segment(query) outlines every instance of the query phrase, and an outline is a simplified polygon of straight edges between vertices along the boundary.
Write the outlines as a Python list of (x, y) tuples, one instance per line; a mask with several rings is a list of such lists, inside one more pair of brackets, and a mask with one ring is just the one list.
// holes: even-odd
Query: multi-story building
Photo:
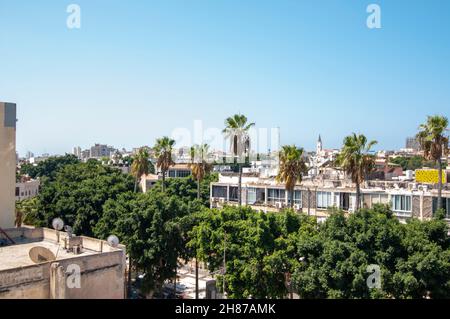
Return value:
[(113, 147), (106, 145), (100, 144), (96, 144), (90, 148), (90, 158), (95, 158), (110, 157), (113, 152), (114, 154), (115, 149)]
[[(415, 217), (423, 220), (431, 218), (436, 211), (437, 203), (437, 189), (433, 185), (421, 184), (410, 181), (386, 181), (372, 180), (364, 183), (361, 188), (361, 202), (360, 207), (369, 208), (378, 203), (390, 205), (395, 215), (402, 221)], [(348, 179), (322, 177), (316, 178), (305, 178), (303, 182), (295, 187), (293, 198), (293, 206), (296, 211), (303, 212), (307, 214), (317, 216), (318, 220), (323, 220), (329, 217), (329, 208), (337, 208), (349, 213), (354, 212), (356, 205), (356, 188)], [(290, 199), (284, 185), (276, 182), (274, 178), (262, 178), (257, 174), (244, 174), (242, 181), (242, 203), (263, 211), (278, 211), (291, 206)], [(220, 174), (218, 182), (212, 183), (210, 191), (211, 207), (222, 207), (227, 204), (233, 205), (238, 203), (238, 177), (234, 174)], [(450, 184), (446, 183), (443, 189), (443, 203), (450, 223)]]
[(406, 149), (410, 149), (414, 151), (416, 151), (420, 150), (420, 144), (416, 137), (407, 137), (406, 140), (405, 147)]
[(15, 196), (16, 201), (19, 201), (37, 196), (39, 192), (40, 186), (40, 181), (38, 180), (31, 179), (27, 180), (20, 180), (22, 181), (16, 183)]
[[(191, 176), (192, 172), (188, 164), (183, 164), (177, 163), (169, 168), (169, 169), (166, 173), (166, 178), (181, 178)], [(151, 174), (143, 175), (140, 180), (140, 186), (141, 190), (145, 193), (149, 190), (160, 180), (162, 180), (162, 175), (160, 171), (156, 174)]]
[(78, 159), (82, 159), (82, 150), (80, 146), (76, 146), (78, 147), (74, 147), (72, 152), (74, 156), (75, 155)]
[(8, 228), (14, 226), (15, 212), (15, 206), (16, 156), (16, 105), (11, 103), (4, 103), (0, 102), (0, 228)]

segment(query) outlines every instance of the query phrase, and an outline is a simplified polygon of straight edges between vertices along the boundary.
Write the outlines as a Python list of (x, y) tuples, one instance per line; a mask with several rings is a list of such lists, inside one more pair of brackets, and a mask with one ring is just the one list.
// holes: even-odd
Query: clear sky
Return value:
[[(339, 147), (344, 136), (353, 131), (365, 133), (368, 137), (379, 141), (378, 149), (403, 148), (406, 136), (413, 135), (427, 114), (450, 114), (450, 0), (425, 1), (293, 0), (189, 0), (131, 1), (82, 0), (60, 1), (0, 0), (0, 101), (16, 102), (18, 106), (17, 147), (22, 156), (28, 149), (38, 154), (45, 152), (58, 153), (70, 152), (73, 146), (87, 147), (96, 142), (107, 143), (121, 148), (152, 144), (157, 136), (170, 135), (175, 127), (193, 128), (193, 120), (202, 120), (205, 127), (223, 127), (224, 117), (240, 111), (260, 127), (281, 127), (281, 144), (294, 143), (309, 149), (313, 148), (320, 133), (325, 147)], [(366, 27), (367, 7), (372, 2), (381, 6), (381, 29), (370, 29)], [(81, 29), (68, 29), (66, 8), (71, 2), (81, 6)]]

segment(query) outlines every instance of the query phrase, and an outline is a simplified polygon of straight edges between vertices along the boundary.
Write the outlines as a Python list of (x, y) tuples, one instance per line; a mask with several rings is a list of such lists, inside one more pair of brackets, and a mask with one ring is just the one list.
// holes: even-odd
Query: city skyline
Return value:
[(57, 154), (70, 153), (74, 146), (86, 147), (97, 142), (128, 149), (142, 145), (152, 145), (156, 138), (169, 134), (177, 127), (191, 129), (195, 120), (202, 120), (205, 127), (222, 128), (225, 117), (241, 112), (259, 127), (281, 127), (281, 144), (295, 144), (309, 150), (314, 150), (318, 135), (322, 136), (325, 148), (339, 148), (344, 137), (353, 131), (364, 133), (368, 138), (378, 140), (377, 149), (398, 149), (404, 146), (406, 138), (414, 135), (427, 115), (438, 114), (448, 115), (450, 96), (450, 67), (446, 60), (450, 53), (446, 32), (450, 26), (446, 14), (450, 9), (450, 3), (438, 0), (434, 6), (423, 3), (377, 1), (381, 9), (382, 29), (367, 29), (367, 1), (350, 4), (327, 1), (321, 6), (311, 1), (284, 1), (277, 3), (193, 1), (188, 4), (180, 1), (141, 3), (91, 2), (77, 1), (81, 9), (81, 29), (68, 29), (66, 25), (68, 3), (45, 1), (38, 3), (0, 2), (0, 64), (6, 77), (0, 78), (0, 100), (17, 103), (17, 150), (21, 154), (28, 152)]

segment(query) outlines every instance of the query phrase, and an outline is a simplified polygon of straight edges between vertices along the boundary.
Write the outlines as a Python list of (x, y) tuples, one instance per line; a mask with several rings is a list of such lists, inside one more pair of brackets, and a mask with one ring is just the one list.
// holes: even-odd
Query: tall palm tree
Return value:
[(362, 134), (358, 135), (354, 133), (346, 137), (345, 137), (341, 151), (337, 158), (337, 163), (351, 178), (352, 182), (356, 184), (356, 210), (359, 210), (360, 206), (360, 199), (361, 195), (360, 186), (364, 181), (368, 173), (372, 172), (375, 166), (375, 156), (370, 154), (371, 148), (378, 142), (374, 140), (368, 142), (366, 137)]
[(190, 151), (191, 159), (190, 167), (192, 172), (193, 177), (197, 180), (197, 197), (199, 200), (201, 196), (200, 191), (200, 185), (205, 176), (210, 173), (212, 169), (212, 164), (208, 163), (209, 145), (207, 144), (200, 145), (196, 145), (192, 146)]
[[(147, 175), (149, 172), (149, 154), (146, 148), (142, 147), (137, 152), (132, 159), (131, 170), (131, 174), (134, 176), (135, 180), (134, 192), (136, 193), (138, 189), (138, 185), (143, 175)], [(128, 294), (131, 295), (131, 288), (132, 266), (132, 259), (129, 253), (128, 276)]]
[(438, 163), (438, 203), (437, 208), (442, 209), (442, 179), (443, 175), (442, 164), (442, 157), (448, 154), (449, 149), (448, 145), (449, 141), (449, 137), (446, 133), (448, 125), (448, 118), (443, 116), (435, 115), (433, 116), (428, 116), (426, 123), (420, 125), (418, 134), (416, 136), (421, 146), (421, 148), (424, 152), (424, 157), (429, 160), (432, 160)]
[[(255, 126), (255, 123), (247, 123), (247, 117), (240, 114), (236, 114), (231, 117), (228, 117), (225, 121), (225, 127), (223, 131), (225, 138), (230, 139), (230, 147), (232, 152), (235, 157), (240, 159), (244, 156), (247, 156), (250, 149), (250, 138), (248, 133), (251, 127)], [(241, 189), (242, 185), (242, 169), (241, 160), (238, 160), (239, 173), (238, 192), (238, 201), (240, 207), (242, 204), (242, 193)]]
[(134, 192), (137, 192), (138, 183), (139, 183), (143, 175), (147, 175), (149, 172), (149, 155), (148, 151), (144, 148), (140, 148), (133, 158), (133, 161), (131, 167), (131, 173), (135, 178), (135, 183)]
[(301, 182), (303, 174), (307, 172), (307, 167), (305, 162), (303, 158), (303, 148), (298, 148), (294, 145), (287, 145), (283, 146), (279, 154), (280, 163), (279, 172), (276, 178), (277, 182), (285, 182), (285, 188), (289, 195), (290, 201), (290, 206), (292, 209), (294, 202), (294, 189), (297, 182)]
[(162, 176), (162, 188), (165, 192), (165, 181), (166, 173), (171, 166), (175, 164), (172, 158), (173, 145), (175, 145), (175, 141), (166, 136), (156, 140), (156, 143), (153, 149), (154, 149), (155, 155), (157, 159), (157, 163), (156, 164), (157, 168), (161, 170)]
[[(195, 145), (191, 147), (190, 152), (191, 158), (191, 162), (190, 166), (192, 173), (193, 177), (197, 180), (197, 198), (200, 199), (200, 185), (205, 176), (211, 172), (212, 166), (207, 160), (208, 159), (209, 147), (206, 143), (201, 145)], [(195, 281), (196, 289), (195, 293), (196, 299), (199, 299), (199, 271), (198, 258), (196, 255), (195, 264)]]

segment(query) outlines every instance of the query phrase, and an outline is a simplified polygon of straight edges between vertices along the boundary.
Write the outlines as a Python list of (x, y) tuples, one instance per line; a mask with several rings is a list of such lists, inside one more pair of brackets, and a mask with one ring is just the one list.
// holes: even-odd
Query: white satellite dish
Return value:
[(110, 235), (107, 239), (108, 244), (112, 247), (117, 247), (119, 245), (119, 241), (118, 237), (114, 235)]
[(55, 230), (59, 231), (63, 229), (64, 225), (64, 221), (60, 218), (54, 218), (52, 222), (52, 225)]

